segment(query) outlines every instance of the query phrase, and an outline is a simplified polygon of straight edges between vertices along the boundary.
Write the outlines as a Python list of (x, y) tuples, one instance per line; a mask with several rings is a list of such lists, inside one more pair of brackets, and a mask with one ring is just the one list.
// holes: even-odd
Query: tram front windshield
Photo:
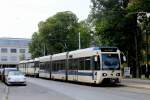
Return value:
[(102, 54), (102, 69), (105, 70), (119, 70), (120, 68), (119, 59), (119, 55), (117, 54)]

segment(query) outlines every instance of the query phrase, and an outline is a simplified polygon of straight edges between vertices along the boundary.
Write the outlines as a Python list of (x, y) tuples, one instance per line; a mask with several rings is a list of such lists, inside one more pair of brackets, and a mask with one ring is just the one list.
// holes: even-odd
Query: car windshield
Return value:
[(10, 75), (18, 76), (19, 75), (23, 75), (23, 73), (19, 71), (10, 71), (9, 74)]
[(113, 70), (121, 68), (120, 67), (119, 61), (119, 57), (118, 54), (102, 54), (102, 69), (105, 70)]

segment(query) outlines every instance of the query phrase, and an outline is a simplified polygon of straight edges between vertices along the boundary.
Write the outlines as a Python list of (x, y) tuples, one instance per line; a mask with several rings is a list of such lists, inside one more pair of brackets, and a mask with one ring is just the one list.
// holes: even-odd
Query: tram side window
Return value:
[(46, 62), (45, 65), (45, 71), (48, 72), (49, 72), (50, 68), (49, 64), (50, 66), (49, 62)]
[(61, 60), (63, 61), (60, 61), (60, 69), (58, 70), (65, 70), (65, 60)]
[(34, 63), (31, 63), (31, 68), (34, 68)]
[(57, 65), (56, 69), (58, 70), (55, 71), (59, 71), (60, 69), (60, 63), (61, 62), (57, 61)]
[(65, 60), (61, 61), (63, 62), (62, 65), (63, 66), (63, 70), (65, 70), (65, 64), (66, 66)]
[(73, 67), (76, 71), (78, 68), (79, 64), (78, 63), (78, 59), (74, 59)]
[(39, 67), (39, 62), (35, 62), (34, 66), (35, 65), (34, 67), (37, 68)]
[(57, 71), (61, 70), (61, 62), (59, 61), (57, 61)]
[(35, 71), (38, 67), (39, 69), (39, 62), (35, 62), (34, 65)]
[(90, 57), (86, 57), (85, 60), (85, 69), (83, 70), (90, 70), (91, 66), (90, 68), (91, 63), (90, 65), (91, 61), (91, 58)]
[(60, 61), (58, 62), (59, 66), (58, 70), (62, 70), (62, 61)]
[(56, 69), (57, 65), (55, 61), (54, 61), (52, 65), (53, 72), (54, 71), (58, 70), (57, 69), (57, 67)]
[(85, 66), (84, 58), (79, 58), (79, 70), (84, 70)]
[(55, 71), (55, 67), (56, 65), (54, 60), (52, 63), (52, 71)]
[(27, 63), (29, 69), (30, 67), (31, 69), (31, 63)]
[(73, 60), (74, 59), (69, 59), (69, 70), (73, 70), (73, 62), (74, 64)]
[(40, 63), (40, 69), (43, 70), (44, 70), (44, 63)]

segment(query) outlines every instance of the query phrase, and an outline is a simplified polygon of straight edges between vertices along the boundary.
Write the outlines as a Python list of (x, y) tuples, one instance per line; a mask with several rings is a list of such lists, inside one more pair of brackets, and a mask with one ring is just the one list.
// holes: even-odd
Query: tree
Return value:
[(51, 54), (61, 52), (77, 49), (78, 47), (78, 29), (77, 31), (78, 27), (78, 17), (77, 19), (76, 15), (69, 11), (64, 11), (66, 12), (59, 12), (55, 15), (51, 17), (49, 17), (46, 21), (42, 22), (39, 23), (39, 31), (46, 45), (46, 50), (48, 54)]
[(126, 13), (124, 9), (122, 7), (121, 2), (118, 1), (120, 0), (91, 0), (93, 5), (92, 6), (91, 16), (93, 17), (92, 23), (93, 22), (95, 26), (96, 34), (98, 34), (100, 38), (101, 43), (105, 45), (115, 45), (117, 44), (113, 41), (116, 40), (116, 35), (120, 35), (116, 32), (116, 28), (118, 24), (119, 23), (121, 23), (119, 22), (123, 20), (122, 19), (125, 15)]
[(80, 21), (78, 27), (78, 31), (80, 32), (81, 36), (81, 48), (86, 48), (90, 46), (92, 39), (92, 35), (93, 35), (91, 31), (91, 28), (89, 24), (85, 19), (84, 21)]
[(142, 42), (139, 40), (142, 40), (142, 36), (138, 27), (137, 26), (137, 17), (136, 13), (132, 12), (131, 9), (132, 9), (130, 5), (128, 5), (129, 1), (127, 0), (91, 0), (93, 5), (92, 6), (92, 11), (91, 15), (93, 16), (93, 20), (92, 20), (95, 25), (95, 29), (97, 34), (99, 35), (101, 43), (104, 45), (108, 45), (115, 46), (119, 47), (128, 57), (128, 66), (132, 66), (132, 71), (134, 76), (136, 76), (136, 74), (138, 71), (139, 61), (141, 57), (141, 46)]
[[(138, 36), (139, 34), (138, 43), (138, 48), (139, 46), (138, 50), (139, 49), (138, 53), (140, 65), (141, 64), (142, 66), (144, 59), (147, 63), (148, 62), (147, 59), (148, 61), (148, 38), (147, 40), (148, 31), (149, 23), (146, 22), (148, 21), (144, 21), (140, 24), (142, 25), (138, 25), (139, 31)], [(137, 13), (137, 18), (141, 12), (149, 12), (150, 10), (150, 1), (148, 0), (133, 0), (128, 4), (127, 11), (128, 9), (128, 13)], [(143, 51), (147, 51), (146, 59), (146, 60), (145, 60), (145, 53), (144, 55)], [(146, 29), (146, 34), (145, 32)], [(147, 43), (145, 43), (146, 41)]]
[(43, 55), (44, 49), (43, 50), (44, 44), (43, 46), (41, 38), (40, 33), (35, 32), (32, 36), (32, 41), (30, 45), (29, 43), (29, 50), (32, 55), (32, 58), (35, 58)]
[[(128, 60), (128, 66), (132, 67), (131, 68), (131, 72), (134, 77), (139, 77), (139, 72), (140, 64), (143, 59), (142, 58), (143, 42), (144, 42), (143, 38), (144, 34), (140, 27), (138, 25), (137, 20), (137, 16), (139, 12), (149, 12), (150, 10), (150, 1), (148, 0), (91, 0), (92, 4), (91, 14), (90, 15), (90, 19), (92, 19), (92, 23), (94, 23), (96, 33), (98, 34), (100, 38), (99, 40), (101, 41), (102, 45), (108, 45), (115, 46), (119, 47), (122, 51), (124, 51), (127, 56)], [(143, 26), (146, 24), (143, 24), (142, 27), (146, 27), (146, 29), (150, 26), (148, 23), (147, 26)]]

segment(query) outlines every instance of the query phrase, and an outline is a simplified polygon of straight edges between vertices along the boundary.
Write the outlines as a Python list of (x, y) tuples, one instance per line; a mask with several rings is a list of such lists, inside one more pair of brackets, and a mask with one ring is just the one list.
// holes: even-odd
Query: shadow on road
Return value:
[(120, 83), (115, 84), (113, 83), (105, 83), (99, 84), (95, 84), (91, 83), (93, 84), (89, 83), (86, 83), (74, 81), (70, 81), (56, 80), (52, 80), (55, 81), (66, 83), (73, 84), (86, 86), (97, 87), (115, 87), (113, 88), (117, 87), (115, 88), (122, 87), (126, 87), (126, 86)]

